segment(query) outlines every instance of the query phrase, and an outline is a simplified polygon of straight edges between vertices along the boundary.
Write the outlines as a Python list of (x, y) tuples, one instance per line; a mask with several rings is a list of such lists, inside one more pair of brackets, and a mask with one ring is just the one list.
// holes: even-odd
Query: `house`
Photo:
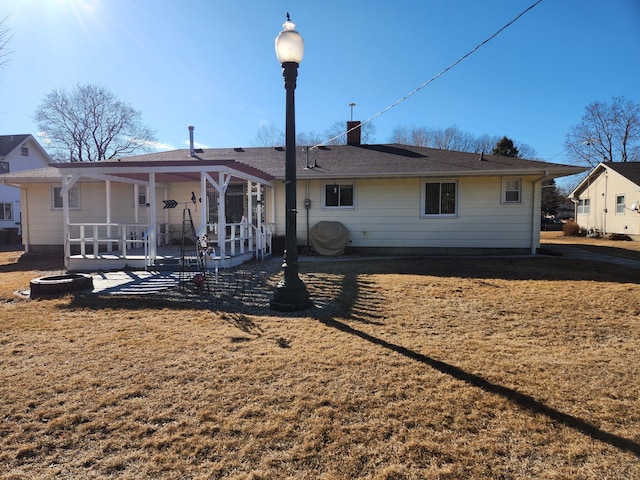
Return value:
[[(42, 169), (0, 176), (0, 181), (21, 187), (27, 206), (23, 240), (27, 251), (63, 250), (68, 269), (134, 266), (133, 249), (145, 247), (144, 263), (149, 266), (157, 264), (163, 246), (180, 243), (185, 231), (194, 230), (199, 238), (205, 238), (220, 258), (269, 255), (272, 244), (285, 234), (285, 149), (281, 147), (194, 149), (192, 136), (191, 148), (91, 163), (58, 163)], [(341, 222), (349, 231), (348, 251), (414, 254), (441, 253), (535, 253), (539, 246), (541, 182), (582, 172), (584, 168), (516, 158), (473, 154), (402, 145), (365, 145), (351, 134), (346, 145), (311, 148), (297, 146), (297, 244), (308, 245), (310, 228), (320, 221)]]
[[(52, 161), (50, 157), (32, 135), (24, 134), (22, 135), (8, 135), (0, 136), (0, 174), (24, 171), (46, 166)], [(0, 243), (18, 244), (21, 233), (21, 205), (20, 190), (14, 187), (0, 184)]]
[(576, 221), (582, 229), (596, 233), (609, 234), (624, 234), (636, 240), (640, 239), (640, 162), (605, 162), (597, 165), (588, 175), (571, 193), (569, 197), (575, 204), (576, 211), (575, 215)]

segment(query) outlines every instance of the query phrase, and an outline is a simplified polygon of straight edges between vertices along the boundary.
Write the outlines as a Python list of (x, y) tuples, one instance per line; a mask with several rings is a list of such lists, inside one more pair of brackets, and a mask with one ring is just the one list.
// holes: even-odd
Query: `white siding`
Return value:
[[(416, 247), (439, 248), (457, 247), (468, 248), (530, 248), (532, 235), (533, 190), (532, 179), (523, 179), (522, 203), (512, 204), (501, 204), (501, 177), (458, 178), (458, 216), (421, 218), (421, 191), (424, 179), (355, 179), (357, 202), (357, 209), (334, 210), (322, 209), (321, 189), (323, 182), (299, 180), (297, 186), (298, 208), (297, 225), (298, 239), (303, 244), (307, 238), (307, 230), (321, 220), (340, 221), (350, 232), (350, 247)], [(276, 234), (283, 235), (285, 230), (284, 213), (284, 186), (277, 184), (276, 189)], [(308, 223), (303, 201), (308, 189), (311, 206)]]
[[(639, 186), (628, 180), (623, 176), (612, 170), (607, 169), (605, 173), (599, 175), (586, 183), (585, 187), (579, 194), (579, 199), (589, 199), (590, 203), (589, 214), (577, 213), (576, 220), (579, 226), (584, 230), (596, 229), (606, 234), (611, 233), (626, 234), (635, 236), (640, 235), (640, 214), (629, 209), (634, 202), (640, 202), (640, 190)], [(623, 213), (616, 213), (616, 197), (620, 195), (625, 195), (625, 208)]]
[[(50, 160), (41, 154), (39, 146), (29, 137), (27, 141), (23, 145), (27, 147), (28, 151), (28, 155), (22, 155), (21, 144), (1, 161), (8, 162), (10, 173), (46, 167)], [(0, 185), (0, 203), (8, 203), (12, 204), (12, 220), (0, 220), (0, 229), (11, 228), (19, 228), (21, 208), (21, 194), (19, 188), (8, 185)]]

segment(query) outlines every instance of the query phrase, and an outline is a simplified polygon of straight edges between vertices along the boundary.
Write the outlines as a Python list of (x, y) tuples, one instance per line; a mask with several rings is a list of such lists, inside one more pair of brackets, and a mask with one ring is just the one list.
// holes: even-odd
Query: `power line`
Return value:
[(327, 144), (374, 120), (406, 100), (418, 92), (456, 66), (492, 40), (540, 3), (543, 1), (538, 0), (524, 10), (509, 22), (502, 27), (489, 37), (477, 45), (472, 49), (447, 67), (403, 97), (361, 123), (360, 125), (354, 127), (319, 144), (315, 145), (309, 148), (314, 149)]

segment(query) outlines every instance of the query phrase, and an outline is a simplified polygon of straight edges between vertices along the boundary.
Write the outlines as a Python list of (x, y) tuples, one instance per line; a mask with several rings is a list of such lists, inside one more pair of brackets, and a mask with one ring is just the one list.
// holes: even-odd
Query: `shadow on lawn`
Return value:
[(16, 258), (9, 263), (0, 264), (0, 273), (20, 272), (29, 271), (62, 271), (65, 269), (63, 259), (61, 256), (25, 253), (20, 249), (4, 246), (0, 251), (5, 256), (10, 256)]
[(640, 457), (640, 445), (632, 440), (607, 432), (579, 418), (559, 411), (550, 407), (530, 396), (513, 389), (492, 383), (480, 376), (465, 371), (453, 365), (440, 361), (398, 345), (389, 342), (352, 327), (336, 319), (320, 320), (323, 324), (341, 331), (350, 334), (424, 364), (440, 372), (487, 392), (502, 396), (524, 410), (537, 414), (542, 414), (550, 419), (582, 433), (596, 440), (601, 441), (621, 450), (629, 452)]
[[(326, 326), (331, 327), (402, 355), (410, 359), (424, 364), (440, 372), (487, 392), (499, 395), (508, 400), (522, 409), (535, 414), (541, 414), (556, 422), (578, 431), (596, 440), (601, 441), (621, 450), (629, 452), (640, 457), (640, 445), (632, 440), (607, 432), (580, 418), (564, 413), (546, 405), (529, 395), (524, 394), (514, 389), (493, 383), (478, 375), (470, 373), (460, 368), (374, 336), (351, 326), (336, 318), (318, 317), (317, 319)], [(358, 321), (360, 317), (358, 304), (362, 302), (361, 293), (365, 297), (370, 296), (370, 288), (366, 283), (361, 290), (356, 275), (344, 275), (342, 292), (349, 292), (341, 297), (345, 299), (351, 299), (351, 306), (348, 302), (343, 305), (345, 318)]]

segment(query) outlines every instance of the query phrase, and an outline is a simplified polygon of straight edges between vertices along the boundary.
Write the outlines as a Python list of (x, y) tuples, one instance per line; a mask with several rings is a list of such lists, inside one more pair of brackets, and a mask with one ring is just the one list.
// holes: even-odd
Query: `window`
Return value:
[[(148, 194), (147, 196), (148, 187), (144, 186), (139, 186), (137, 190), (137, 198), (133, 198), (135, 203), (136, 201), (138, 206), (147, 206), (148, 202)], [(134, 185), (134, 197), (136, 196), (135, 195), (136, 189)]]
[(625, 212), (625, 196), (623, 195), (617, 195), (616, 198), (616, 214), (624, 214)]
[(455, 216), (457, 213), (457, 182), (453, 181), (443, 181), (441, 182), (425, 182), (423, 192), (423, 207), (422, 216)]
[(0, 161), (0, 174), (5, 174), (10, 172), (9, 163), (9, 162), (4, 161)]
[(344, 182), (340, 183), (324, 184), (323, 197), (323, 208), (336, 209), (355, 209), (355, 183), (351, 182)]
[(521, 191), (522, 183), (521, 178), (504, 178), (503, 180), (502, 189), (503, 193), (502, 198), (503, 203), (521, 203)]
[(588, 214), (590, 209), (590, 200), (588, 199), (579, 199), (578, 202), (577, 213), (580, 214)]
[(28, 147), (23, 146), (22, 148), (21, 146), (21, 152), (22, 156), (29, 156)]
[[(62, 187), (52, 187), (52, 201), (53, 209), (63, 209), (63, 201), (61, 195)], [(69, 191), (69, 208), (74, 209), (80, 209), (79, 194), (79, 187), (72, 187)]]
[(10, 203), (0, 203), (0, 220), (11, 220), (13, 219), (12, 212), (12, 204)]

